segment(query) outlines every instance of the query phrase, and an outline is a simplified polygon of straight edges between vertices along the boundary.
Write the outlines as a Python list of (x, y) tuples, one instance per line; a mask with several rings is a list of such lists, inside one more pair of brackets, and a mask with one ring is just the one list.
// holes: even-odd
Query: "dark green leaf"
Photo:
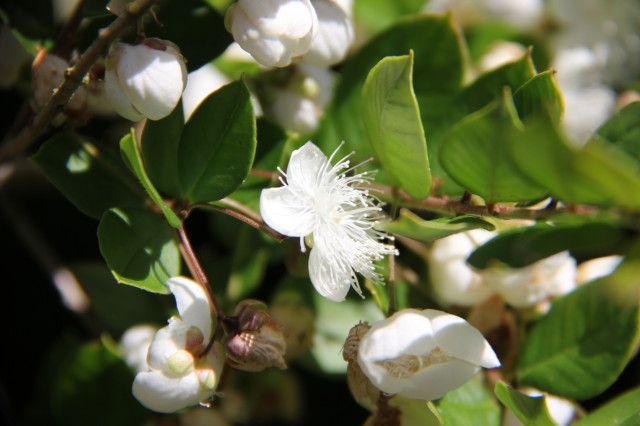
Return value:
[(386, 171), (392, 176), (394, 181), (412, 197), (418, 200), (426, 198), (430, 193), (431, 181), (425, 136), (420, 117), (420, 112), (413, 91), (412, 79), (413, 53), (407, 56), (395, 57), (388, 57), (380, 61), (370, 72), (364, 86), (362, 96), (364, 123), (377, 156)]
[(626, 259), (612, 275), (582, 285), (572, 292), (554, 301), (550, 311), (534, 325), (525, 341), (517, 368), (519, 382), (553, 394), (575, 399), (585, 399), (598, 395), (614, 382), (632, 356), (637, 346), (639, 337), (639, 319), (640, 283), (638, 279), (640, 271), (640, 261), (637, 255)]
[(114, 208), (104, 214), (98, 228), (98, 236), (101, 252), (112, 272), (118, 281), (153, 292), (162, 293), (169, 293), (165, 283), (168, 278), (179, 275), (181, 258), (177, 244), (174, 238), (174, 232), (163, 217), (142, 209), (126, 208)]
[(243, 82), (234, 82), (209, 95), (192, 115), (186, 124), (181, 136), (179, 154), (179, 166), (183, 192), (194, 202), (206, 202), (218, 200), (230, 194), (238, 188), (249, 173), (254, 157), (256, 146), (256, 125), (248, 90)]
[(456, 233), (479, 228), (489, 230), (494, 230), (493, 225), (477, 217), (469, 216), (460, 216), (455, 218), (449, 219), (444, 218), (430, 221), (422, 219), (407, 209), (401, 209), (399, 218), (393, 222), (380, 222), (375, 228), (390, 233), (410, 238), (427, 243)]
[(270, 248), (263, 241), (254, 229), (244, 226), (237, 232), (234, 244), (234, 253), (231, 262), (231, 270), (228, 282), (226, 287), (227, 299), (236, 302), (249, 296), (259, 285), (262, 281), (269, 257)]
[(117, 206), (143, 206), (146, 196), (131, 174), (117, 157), (112, 153), (80, 139), (77, 135), (66, 133), (61, 133), (54, 136), (42, 145), (38, 152), (31, 158), (60, 191), (82, 212), (98, 220), (107, 209)]
[(515, 414), (518, 419), (526, 426), (553, 426), (557, 424), (551, 418), (546, 405), (544, 396), (536, 397), (531, 397), (517, 391), (507, 386), (504, 382), (500, 381), (495, 385), (495, 394), (502, 403)]
[(637, 420), (640, 413), (640, 407), (638, 403), (640, 400), (640, 388), (635, 388), (616, 398), (602, 406), (592, 413), (575, 423), (575, 426), (598, 426), (605, 425), (616, 426), (626, 424), (627, 421)]
[(449, 175), (469, 191), (479, 195), (489, 202), (522, 201), (539, 199), (546, 191), (521, 175), (509, 160), (509, 147), (513, 142), (511, 138), (520, 124), (511, 99), (510, 93), (506, 91), (501, 102), (497, 101), (462, 120), (444, 136), (440, 150), (440, 162)]
[(447, 393), (445, 396), (436, 402), (441, 417), (445, 425), (469, 425), (476, 424), (485, 426), (500, 425), (500, 408), (490, 393), (485, 387), (482, 381), (482, 375), (478, 375), (459, 388)]
[(628, 105), (617, 113), (601, 127), (596, 132), (596, 138), (603, 139), (611, 143), (616, 145), (636, 160), (640, 160), (640, 102), (635, 102)]
[(153, 201), (160, 209), (171, 226), (178, 228), (182, 225), (181, 221), (173, 211), (164, 201), (149, 179), (144, 168), (135, 137), (133, 130), (120, 141), (120, 148), (123, 155), (128, 162), (131, 169), (137, 177)]

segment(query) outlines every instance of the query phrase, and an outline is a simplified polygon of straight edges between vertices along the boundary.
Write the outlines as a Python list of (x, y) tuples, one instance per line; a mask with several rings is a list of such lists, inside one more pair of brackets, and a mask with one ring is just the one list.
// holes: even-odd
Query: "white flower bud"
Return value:
[(433, 400), (462, 385), (478, 373), (481, 367), (488, 368), (500, 367), (500, 363), (495, 353), (480, 332), (460, 317), (435, 310), (404, 309), (386, 319), (373, 323), (370, 330), (361, 338), (358, 354), (358, 361), (363, 372), (375, 386), (384, 392), (414, 399)]
[(522, 268), (502, 268), (498, 267), (490, 268), (486, 271), (490, 286), (497, 292), (501, 294), (507, 303), (516, 307), (530, 307), (551, 297), (565, 294), (573, 290), (576, 285), (576, 260), (570, 256), (569, 252), (565, 251), (546, 258)]
[(147, 357), (149, 347), (157, 331), (157, 328), (149, 325), (137, 325), (126, 330), (122, 336), (120, 342), (120, 349), (127, 365), (134, 371), (139, 372), (148, 370)]
[(301, 62), (320, 67), (327, 67), (335, 64), (343, 60), (354, 39), (354, 32), (351, 20), (343, 8), (331, 0), (311, 0), (317, 14), (319, 26), (318, 33), (311, 44), (310, 49), (298, 59)]
[(497, 234), (481, 229), (469, 231), (455, 234), (435, 241), (429, 255), (429, 270), (432, 287), (436, 298), (439, 302), (445, 305), (474, 306), (482, 303), (494, 294), (493, 290), (488, 286), (485, 276), (471, 267), (466, 261), (469, 255), (477, 248)]
[(225, 19), (227, 27), (238, 44), (247, 51), (261, 64), (268, 67), (283, 67), (289, 65), (293, 57), (301, 55), (308, 51), (318, 29), (318, 19), (310, 0), (240, 0), (229, 8)]
[(185, 120), (187, 120), (202, 101), (210, 94), (218, 89), (222, 86), (230, 82), (230, 79), (211, 64), (207, 64), (189, 74), (187, 82), (182, 98), (183, 109)]
[[(45, 50), (41, 50), (35, 58), (32, 67), (32, 87), (36, 106), (39, 110), (44, 107), (58, 88), (64, 82), (66, 73), (70, 63), (54, 54), (49, 53)], [(75, 92), (71, 98), (67, 106), (65, 112), (73, 114), (80, 114), (86, 110), (87, 104), (87, 97), (84, 86), (80, 86)]]
[(181, 98), (187, 80), (187, 70), (183, 59), (177, 46), (170, 42), (157, 39), (146, 39), (140, 44), (134, 45), (119, 43), (112, 48), (106, 62), (105, 88), (115, 110), (124, 117), (133, 121), (139, 121), (146, 117), (153, 120), (158, 120), (165, 117), (171, 113)]
[(614, 272), (623, 260), (623, 256), (614, 255), (596, 258), (580, 263), (577, 268), (577, 278), (576, 276), (577, 285), (610, 275)]

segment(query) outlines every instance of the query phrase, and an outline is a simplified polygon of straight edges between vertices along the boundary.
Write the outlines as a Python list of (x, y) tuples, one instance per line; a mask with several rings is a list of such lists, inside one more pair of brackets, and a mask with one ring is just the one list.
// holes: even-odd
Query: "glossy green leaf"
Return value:
[(98, 236), (101, 252), (116, 279), (120, 282), (153, 292), (162, 293), (169, 293), (165, 283), (168, 278), (179, 275), (181, 259), (177, 243), (174, 238), (174, 232), (163, 217), (143, 209), (125, 208), (114, 208), (104, 214), (98, 228)]
[(608, 402), (574, 424), (577, 426), (597, 426), (606, 425), (617, 426), (625, 424), (630, 420), (636, 420), (640, 414), (640, 388), (636, 388), (623, 394)]
[(248, 89), (243, 82), (239, 81), (225, 86), (209, 95), (192, 115), (185, 126), (181, 136), (179, 150), (179, 167), (183, 192), (192, 202), (206, 202), (218, 200), (230, 194), (238, 188), (249, 173), (253, 161), (256, 148), (256, 125)]
[(460, 216), (453, 218), (442, 218), (434, 220), (424, 220), (409, 210), (402, 208), (398, 219), (392, 222), (380, 222), (375, 229), (410, 238), (427, 243), (456, 233), (479, 228), (489, 230), (496, 228), (491, 224), (477, 217), (471, 216)]
[(163, 199), (151, 182), (146, 173), (140, 154), (133, 129), (133, 130), (120, 141), (120, 148), (123, 155), (128, 162), (131, 169), (138, 178), (140, 182), (152, 200), (160, 209), (171, 226), (178, 228), (182, 225), (181, 221), (169, 206), (165, 203)]
[(564, 110), (563, 100), (555, 78), (555, 71), (550, 70), (538, 74), (525, 83), (514, 92), (514, 102), (520, 118), (534, 117), (539, 115), (546, 114), (553, 118), (553, 122), (559, 122)]
[(617, 146), (636, 160), (640, 160), (640, 102), (635, 102), (628, 105), (618, 112), (602, 126), (596, 132), (595, 137), (606, 141)]
[(48, 140), (31, 159), (57, 188), (82, 212), (98, 220), (106, 210), (116, 206), (142, 206), (146, 197), (143, 191), (136, 182), (134, 177), (118, 157), (111, 152), (83, 140), (77, 136), (69, 133), (59, 133)]
[(412, 79), (413, 53), (407, 56), (388, 57), (380, 61), (371, 71), (366, 79), (362, 94), (363, 118), (372, 144), (379, 160), (396, 183), (412, 197), (419, 200), (428, 197), (431, 187), (431, 178), (425, 137), (421, 122), (419, 108), (413, 90)]
[(176, 198), (180, 198), (184, 195), (180, 183), (180, 179), (178, 158), (180, 138), (184, 124), (184, 116), (181, 101), (169, 116), (157, 121), (147, 120), (141, 137), (141, 150), (146, 171), (154, 186), (161, 192)]
[(554, 301), (550, 311), (534, 325), (525, 341), (517, 367), (517, 375), (520, 383), (557, 395), (575, 399), (591, 398), (608, 388), (618, 377), (636, 349), (640, 335), (639, 322), (640, 282), (638, 278), (640, 270), (640, 261), (636, 255), (625, 260), (612, 275), (582, 285), (572, 292)]
[(497, 101), (462, 120), (444, 136), (440, 150), (440, 161), (447, 173), (470, 192), (479, 195), (489, 202), (524, 201), (539, 198), (545, 194), (545, 190), (521, 175), (509, 160), (509, 147), (512, 143), (513, 134), (520, 124), (509, 93), (505, 92), (502, 102)]
[(439, 413), (443, 421), (444, 425), (470, 425), (475, 424), (487, 426), (496, 425), (500, 425), (500, 408), (491, 394), (485, 387), (483, 383), (483, 375), (478, 375), (459, 388), (449, 392), (442, 398), (436, 402)]
[(504, 382), (500, 381), (495, 385), (495, 394), (502, 403), (515, 414), (518, 419), (526, 426), (553, 426), (557, 424), (551, 418), (546, 405), (544, 396), (536, 397), (528, 396), (509, 387)]
[(622, 249), (627, 241), (625, 232), (613, 224), (602, 221), (590, 221), (581, 220), (577, 221), (558, 222), (552, 225), (542, 224), (526, 227), (519, 227), (502, 233), (475, 250), (467, 260), (470, 265), (483, 270), (496, 262), (501, 262), (515, 268), (523, 267), (542, 259), (568, 249), (575, 257), (593, 258), (607, 255)]
[(119, 425), (126, 426), (137, 426), (144, 423), (147, 412), (134, 398), (131, 392), (132, 373), (119, 356), (99, 342), (91, 342), (79, 348), (66, 348), (65, 358), (57, 369), (51, 391), (49, 403), (55, 420), (54, 424), (73, 426), (82, 426), (86, 425), (105, 426)]

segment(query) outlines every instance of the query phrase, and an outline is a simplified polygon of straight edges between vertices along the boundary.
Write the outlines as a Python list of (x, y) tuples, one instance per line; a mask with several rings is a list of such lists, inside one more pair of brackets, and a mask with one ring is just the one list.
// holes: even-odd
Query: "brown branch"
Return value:
[(76, 64), (67, 74), (65, 80), (56, 90), (46, 105), (25, 128), (12, 139), (6, 140), (0, 148), (0, 163), (7, 161), (25, 150), (35, 142), (48, 128), (50, 124), (64, 109), (71, 97), (81, 84), (85, 76), (110, 45), (124, 33), (129, 27), (146, 13), (158, 0), (138, 0), (129, 6), (128, 10), (108, 26), (100, 31), (98, 37), (81, 56)]

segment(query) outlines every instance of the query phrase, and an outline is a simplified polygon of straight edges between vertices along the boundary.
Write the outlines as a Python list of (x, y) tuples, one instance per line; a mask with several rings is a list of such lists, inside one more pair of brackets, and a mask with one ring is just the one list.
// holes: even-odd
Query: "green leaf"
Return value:
[(377, 229), (428, 243), (440, 238), (460, 232), (479, 228), (489, 230), (496, 229), (493, 225), (477, 217), (471, 216), (460, 216), (450, 219), (446, 218), (442, 218), (434, 220), (424, 220), (409, 210), (401, 208), (399, 217), (396, 221), (390, 222), (381, 222), (375, 227)]
[(520, 125), (509, 91), (505, 91), (502, 101), (496, 101), (479, 111), (468, 116), (452, 128), (442, 139), (440, 151), (440, 161), (446, 172), (461, 185), (471, 192), (479, 195), (489, 202), (523, 201), (537, 199), (545, 194), (545, 190), (521, 175), (509, 160), (509, 147), (512, 143), (513, 134)]
[(184, 194), (180, 185), (180, 179), (178, 158), (180, 138), (184, 124), (184, 115), (181, 101), (170, 115), (161, 120), (147, 120), (142, 134), (141, 147), (145, 168), (150, 179), (158, 190), (172, 197), (181, 198)]
[(59, 365), (51, 391), (50, 402), (56, 424), (74, 426), (92, 425), (101, 426), (121, 425), (126, 426), (136, 426), (145, 423), (146, 411), (133, 397), (131, 393), (132, 374), (121, 358), (99, 342), (91, 342), (79, 348), (67, 348), (63, 364)]
[[(637, 402), (640, 401), (640, 386), (623, 394), (610, 401), (574, 424), (576, 426), (596, 426), (607, 425), (616, 426), (626, 424), (627, 421), (636, 420), (640, 414), (640, 407)], [(632, 423), (637, 425), (639, 423)]]
[(625, 232), (613, 224), (604, 221), (569, 220), (552, 224), (538, 224), (534, 226), (516, 228), (502, 233), (475, 250), (469, 257), (467, 261), (470, 265), (483, 270), (496, 262), (501, 262), (515, 268), (523, 267), (542, 259), (565, 250), (570, 250), (573, 256), (578, 257), (591, 258), (603, 256), (619, 251), (627, 241)]
[(168, 278), (179, 275), (181, 258), (177, 244), (174, 238), (174, 233), (162, 216), (150, 212), (142, 209), (126, 208), (114, 208), (104, 214), (98, 228), (98, 237), (101, 252), (116, 279), (120, 282), (157, 293), (169, 293), (165, 283)]
[(485, 426), (500, 425), (500, 408), (489, 391), (484, 387), (482, 375), (478, 375), (459, 388), (447, 393), (445, 396), (436, 402), (439, 413), (443, 421), (444, 425), (469, 425), (476, 424)]
[(555, 71), (549, 70), (536, 75), (515, 91), (514, 96), (514, 102), (519, 115), (523, 119), (545, 114), (549, 115), (555, 123), (559, 122), (564, 110), (563, 100), (555, 78)]
[(231, 270), (228, 282), (226, 288), (227, 300), (237, 302), (246, 297), (259, 286), (262, 281), (267, 265), (271, 248), (263, 241), (255, 230), (246, 226), (242, 226), (236, 233), (233, 246), (233, 257), (231, 261)]
[(640, 271), (640, 257), (636, 255), (627, 257), (612, 275), (582, 285), (572, 292), (554, 301), (550, 311), (534, 325), (525, 341), (517, 367), (517, 375), (520, 383), (557, 395), (575, 399), (591, 398), (605, 390), (616, 380), (635, 351), (640, 335), (639, 331)]
[(495, 393), (499, 400), (516, 415), (517, 418), (526, 426), (553, 426), (557, 424), (551, 418), (546, 405), (544, 396), (536, 397), (530, 397), (507, 386), (504, 382), (500, 381), (495, 385)]
[(596, 132), (595, 138), (604, 140), (617, 146), (636, 160), (640, 160), (640, 102), (635, 102), (628, 105), (618, 112), (602, 126)]
[(406, 56), (388, 57), (380, 61), (371, 71), (366, 79), (362, 94), (364, 124), (368, 131), (370, 139), (378, 158), (385, 169), (401, 187), (413, 198), (419, 200), (428, 197), (431, 187), (431, 178), (425, 137), (421, 122), (419, 108), (413, 90), (412, 78), (413, 62), (413, 52)]
[(400, 17), (411, 14), (418, 13), (424, 4), (424, 0), (398, 0), (391, 2), (384, 0), (356, 0), (354, 4), (354, 20), (364, 27), (369, 31), (374, 33), (391, 24)]
[(234, 192), (248, 175), (253, 161), (256, 148), (256, 125), (248, 89), (243, 82), (234, 82), (212, 93), (202, 102), (186, 124), (181, 136), (179, 154), (179, 167), (183, 191), (192, 202), (206, 202), (218, 200)]
[(130, 172), (113, 153), (83, 140), (77, 136), (69, 133), (59, 133), (44, 143), (39, 150), (31, 159), (57, 188), (82, 212), (98, 220), (106, 210), (116, 206), (142, 206), (146, 197)]
[(128, 162), (131, 169), (138, 178), (140, 182), (153, 201), (160, 209), (170, 225), (176, 228), (180, 228), (182, 224), (180, 220), (170, 207), (165, 202), (153, 185), (147, 175), (142, 162), (135, 137), (133, 128), (130, 133), (120, 140), (120, 148), (123, 155)]

